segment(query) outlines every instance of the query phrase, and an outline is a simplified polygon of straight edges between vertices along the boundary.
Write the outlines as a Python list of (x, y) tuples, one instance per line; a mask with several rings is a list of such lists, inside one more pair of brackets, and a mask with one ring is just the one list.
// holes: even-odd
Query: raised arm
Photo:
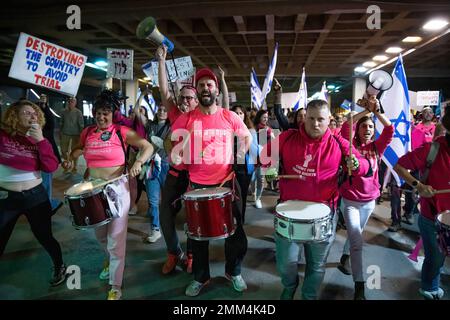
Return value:
[(290, 127), (287, 117), (283, 114), (282, 109), (281, 99), (282, 95), (282, 88), (280, 84), (276, 78), (274, 78), (274, 113), (277, 120), (280, 126), (283, 131), (288, 130)]
[(223, 69), (219, 66), (218, 67), (220, 75), (220, 81), (222, 92), (223, 97), (222, 100), (222, 107), (226, 109), (229, 109), (230, 105), (228, 91), (227, 85), (225, 79), (225, 73)]
[(156, 54), (156, 58), (158, 61), (158, 75), (159, 89), (161, 97), (161, 102), (166, 108), (167, 112), (170, 112), (171, 108), (176, 105), (175, 101), (174, 101), (169, 92), (168, 82), (167, 77), (166, 65), (167, 47), (164, 45), (162, 45), (157, 48)]

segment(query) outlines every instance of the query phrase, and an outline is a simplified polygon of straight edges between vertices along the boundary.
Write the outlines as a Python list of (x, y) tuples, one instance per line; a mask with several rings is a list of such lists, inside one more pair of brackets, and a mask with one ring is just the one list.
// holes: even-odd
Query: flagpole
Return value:
[[(352, 103), (350, 106), (350, 111), (349, 126), (350, 130), (349, 131), (349, 158), (351, 162), (352, 160), (352, 149), (353, 131), (353, 120), (352, 107)], [(348, 174), (350, 178), (352, 175), (352, 166), (349, 166), (348, 169)], [(353, 162), (352, 163), (353, 165)]]

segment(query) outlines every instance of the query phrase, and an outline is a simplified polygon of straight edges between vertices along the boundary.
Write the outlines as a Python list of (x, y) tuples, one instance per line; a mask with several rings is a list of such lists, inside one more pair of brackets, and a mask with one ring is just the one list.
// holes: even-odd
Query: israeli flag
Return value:
[(322, 87), (319, 95), (318, 99), (323, 100), (327, 102), (328, 102), (328, 92), (326, 86), (326, 81), (323, 81)]
[(342, 109), (350, 111), (352, 108), (352, 102), (346, 99), (341, 103), (340, 107), (342, 108)]
[(307, 91), (307, 87), (305, 79), (305, 68), (303, 68), (302, 74), (301, 81), (298, 93), (298, 100), (294, 106), (293, 109), (295, 111), (299, 109), (300, 108), (306, 109), (307, 101), (307, 96), (308, 98)]
[(277, 59), (278, 43), (276, 43), (273, 56), (267, 72), (266, 77), (263, 84), (262, 91), (262, 97), (260, 105), (262, 105), (265, 100), (267, 95), (271, 90), (272, 82), (274, 77), (277, 61)]
[(255, 105), (257, 109), (260, 109), (262, 101), (261, 97), (262, 95), (261, 89), (255, 71), (252, 67), (252, 71), (250, 75), (251, 93), (251, 102)]
[[(407, 81), (401, 54), (400, 54), (395, 66), (392, 76), (393, 78), (393, 86), (381, 95), (380, 102), (385, 112), (385, 116), (390, 119), (395, 130), (393, 140), (386, 150), (382, 158), (391, 172), (399, 187), (403, 182), (393, 169), (399, 158), (411, 150), (411, 145), (410, 141), (411, 133), (410, 106)], [(377, 118), (376, 123), (376, 132), (377, 136), (383, 131), (383, 125)]]

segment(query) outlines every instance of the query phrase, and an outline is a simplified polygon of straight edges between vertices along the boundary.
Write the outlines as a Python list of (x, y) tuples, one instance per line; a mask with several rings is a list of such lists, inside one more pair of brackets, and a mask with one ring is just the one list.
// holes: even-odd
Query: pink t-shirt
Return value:
[(187, 113), (181, 115), (172, 126), (172, 134), (183, 136), (183, 129), (186, 136), (189, 132), (188, 152), (183, 155), (183, 160), (189, 173), (191, 182), (206, 185), (212, 185), (222, 183), (232, 171), (233, 155), (233, 135), (235, 134), (241, 137), (247, 136), (251, 136), (249, 131), (238, 115), (232, 112), (219, 107), (214, 114), (208, 115), (202, 113), (199, 108)]
[[(429, 175), (425, 184), (430, 185), (437, 190), (450, 188), (450, 141), (446, 141), (446, 137), (439, 137), (436, 140), (440, 145), (438, 154), (429, 171)], [(431, 220), (434, 220), (433, 210), (436, 214), (450, 209), (450, 193), (445, 193), (441, 194), (437, 194), (431, 198), (420, 197), (421, 214), (425, 217)], [(426, 168), (426, 160), (432, 143), (426, 143), (426, 144), (413, 151), (410, 152), (400, 158), (398, 164), (407, 169), (412, 170), (419, 170), (422, 174)]]
[(414, 127), (414, 128), (418, 130), (423, 132), (425, 135), (425, 142), (432, 142), (433, 140), (434, 133), (436, 126), (434, 123), (431, 123), (431, 125), (426, 126), (421, 122)]
[(117, 130), (119, 127), (125, 146), (125, 150), (127, 147), (126, 142), (126, 136), (130, 128), (123, 126), (113, 124), (105, 130), (97, 130), (97, 126), (91, 126), (84, 129), (81, 134), (80, 139), (81, 144), (84, 145), (83, 154), (87, 163), (87, 167), (92, 168), (103, 168), (108, 167), (121, 166), (125, 164), (125, 156), (121, 142), (117, 134)]

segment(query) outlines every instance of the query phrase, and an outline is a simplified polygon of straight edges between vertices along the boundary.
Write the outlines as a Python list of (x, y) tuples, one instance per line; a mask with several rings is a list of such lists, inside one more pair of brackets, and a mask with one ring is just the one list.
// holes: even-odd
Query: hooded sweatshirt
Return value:
[[(339, 136), (333, 137), (329, 129), (325, 133), (321, 138), (315, 139), (310, 138), (306, 133), (303, 123), (299, 130), (291, 129), (280, 134), (277, 138), (267, 145), (267, 151), (263, 150), (263, 154), (269, 154), (279, 143), (279, 154), (283, 169), (279, 174), (294, 175), (299, 175), (301, 179), (280, 179), (279, 185), (281, 201), (296, 200), (319, 202), (335, 207), (338, 197), (338, 172), (342, 157), (342, 153), (348, 156), (349, 145), (348, 141)], [(357, 170), (353, 171), (353, 175), (364, 175), (368, 172), (369, 165), (368, 161), (364, 158), (355, 150), (354, 154), (359, 162), (359, 166)]]
[[(440, 144), (439, 151), (429, 171), (429, 175), (427, 181), (423, 182), (427, 185), (431, 185), (435, 190), (446, 189), (450, 189), (450, 135), (448, 134), (444, 137), (439, 137), (435, 140)], [(421, 214), (425, 217), (431, 220), (435, 220), (435, 215), (446, 210), (450, 210), (450, 193), (445, 193), (441, 194), (437, 194), (430, 198), (420, 197)], [(412, 170), (419, 170), (422, 175), (426, 168), (426, 160), (432, 143), (427, 143), (422, 146), (406, 154), (399, 159), (398, 164), (407, 169)]]
[[(392, 141), (394, 132), (394, 128), (391, 124), (391, 126), (384, 127), (382, 133), (376, 141), (361, 145), (360, 147), (356, 147), (356, 138), (353, 139), (353, 144), (358, 150), (370, 163), (373, 173), (366, 176), (356, 176), (352, 178), (351, 185), (349, 178), (340, 186), (340, 194), (346, 199), (359, 202), (367, 202), (375, 199), (380, 196), (380, 186), (378, 178), (378, 174), (379, 170), (378, 161), (381, 158), (387, 147)], [(345, 137), (349, 137), (349, 125), (346, 121), (342, 127), (341, 133)]]

